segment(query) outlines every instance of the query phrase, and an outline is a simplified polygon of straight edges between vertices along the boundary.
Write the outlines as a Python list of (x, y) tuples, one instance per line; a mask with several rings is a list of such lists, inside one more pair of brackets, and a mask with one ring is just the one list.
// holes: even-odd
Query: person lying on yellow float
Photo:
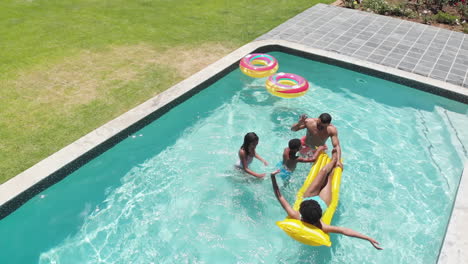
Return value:
[[(281, 194), (276, 181), (275, 173), (270, 174), (275, 194), (278, 200), (287, 213), (289, 217), (297, 221), (305, 222), (305, 225), (311, 228), (317, 228), (326, 233), (337, 233), (352, 237), (354, 237), (369, 241), (377, 250), (382, 250), (378, 242), (374, 239), (349, 228), (334, 226), (324, 223), (321, 219), (330, 204), (332, 197), (332, 185), (331, 176), (336, 167), (337, 159), (337, 152), (333, 148), (331, 161), (322, 168), (303, 194), (303, 199), (300, 205), (299, 211), (294, 210), (291, 206)], [(318, 245), (314, 243), (308, 243), (296, 237), (292, 237), (297, 240), (304, 243), (312, 245)]]

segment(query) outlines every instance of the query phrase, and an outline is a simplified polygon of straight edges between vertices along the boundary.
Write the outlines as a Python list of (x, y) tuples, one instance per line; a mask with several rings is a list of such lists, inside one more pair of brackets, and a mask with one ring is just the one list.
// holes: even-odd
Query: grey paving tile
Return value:
[(367, 47), (375, 48), (379, 46), (379, 44), (374, 42), (368, 41), (364, 43), (364, 46), (369, 46)]
[(455, 63), (450, 70), (450, 72), (448, 73), (456, 75), (464, 76), (466, 75), (468, 70), (467, 68), (463, 69), (458, 67), (457, 68)]
[(391, 58), (388, 57), (382, 61), (382, 64), (387, 66), (394, 67), (398, 65), (400, 61), (399, 59)]
[(419, 61), (420, 60), (412, 57), (408, 57), (407, 54), (403, 59), (402, 61), (406, 63), (408, 63), (417, 64)]
[(403, 61), (401, 61), (397, 66), (398, 69), (400, 69), (411, 72), (415, 69), (416, 63), (407, 63)]
[(393, 55), (394, 54), (400, 55), (402, 56), (406, 54), (407, 53), (407, 49), (395, 48), (392, 50)]
[(428, 47), (427, 48), (427, 43), (431, 42), (430, 41), (429, 39), (428, 41), (426, 41), (423, 43), (416, 42), (412, 47), (413, 48), (419, 49), (423, 51), (426, 51)]
[(397, 49), (401, 49), (407, 51), (411, 48), (411, 45), (407, 45), (399, 43), (396, 47)]
[(395, 59), (399, 61), (401, 61), (403, 59), (404, 55), (402, 54), (394, 53), (392, 50), (387, 56), (387, 58)]
[(461, 64), (465, 66), (465, 67), (468, 66), (468, 59), (463, 59), (461, 62)]
[(369, 61), (377, 63), (381, 63), (385, 58), (385, 56), (377, 55), (371, 55), (366, 59)]
[(449, 72), (450, 68), (450, 66), (448, 66), (442, 65), (437, 63), (434, 67), (434, 70), (443, 71), (447, 73)]
[(357, 56), (367, 58), (370, 54), (370, 52), (364, 51), (360, 49), (356, 51), (353, 55), (353, 56)]
[(360, 46), (362, 47), (358, 50), (360, 51), (368, 53), (370, 55), (375, 49), (371, 47), (365, 46)]
[(386, 42), (382, 43), (379, 47), (379, 49), (391, 50), (392, 49), (396, 46), (396, 43), (390, 42)]
[(311, 33), (309, 34), (305, 34), (307, 35), (303, 38), (312, 39), (313, 39), (317, 40), (323, 37), (323, 35), (321, 34), (315, 33)]
[(424, 53), (425, 49), (419, 48), (414, 45), (414, 47), (413, 45), (410, 49), (411, 52), (416, 53), (422, 53), (420, 54)]
[(435, 64), (438, 59), (437, 57), (431, 56), (426, 54), (421, 58), (420, 63), (426, 64), (425, 63), (431, 64)]
[(352, 55), (356, 50), (356, 49), (348, 47), (349, 46), (344, 46), (346, 47), (342, 47), (339, 51), (341, 53), (347, 55)]
[(468, 70), (468, 39), (465, 34), (397, 19), (354, 10), (324, 5), (320, 4), (301, 13), (265, 34), (256, 39), (283, 39), (318, 48), (330, 50), (368, 61), (393, 67), (425, 76), (429, 75), (434, 78), (460, 85), (468, 86), (468, 81), (464, 80)]
[(304, 38), (304, 35), (302, 34), (297, 34), (290, 36), (288, 39), (288, 41), (298, 42)]
[(468, 60), (468, 52), (465, 53), (463, 52), (460, 53), (460, 51), (457, 56), (456, 61), (458, 61), (459, 59), (460, 62), (464, 60)]
[(457, 53), (453, 51), (444, 50), (441, 52), (441, 56), (446, 57), (451, 59), (452, 56), (454, 58), (455, 57)]
[(447, 44), (444, 49), (445, 50), (453, 52), (457, 52), (459, 49), (459, 43), (447, 43)]
[(459, 57), (458, 57), (454, 60), (454, 65), (452, 66), (460, 69), (461, 68), (468, 68), (468, 66), (464, 63), (466, 60)]
[(360, 34), (355, 37), (358, 39), (360, 39), (366, 41), (371, 37), (366, 36), (362, 34)]
[(405, 55), (408, 57), (410, 57), (419, 61), (422, 57), (422, 54), (420, 53), (416, 53), (409, 51), (411, 52), (409, 52)]
[(418, 39), (419, 35), (413, 35), (410, 33), (405, 37), (405, 41), (413, 43)]
[(357, 44), (353, 42), (349, 42), (346, 46), (352, 48), (357, 49), (361, 47), (362, 45)]
[(348, 42), (352, 40), (353, 38), (349, 36), (345, 35), (340, 36), (337, 40), (339, 41)]
[(440, 47), (436, 45), (431, 45), (428, 49), (428, 51), (441, 54), (444, 53), (449, 54), (447, 53), (451, 53), (453, 51), (448, 51), (445, 46), (445, 45), (440, 46)]
[(298, 20), (298, 22), (296, 22), (296, 25), (303, 27), (305, 27), (309, 25), (309, 22), (305, 20)]
[(409, 49), (414, 45), (414, 41), (410, 41), (406, 39), (402, 39), (398, 44), (402, 46), (404, 48)]
[(388, 41), (392, 42), (397, 43), (401, 40), (402, 36), (396, 35), (398, 36), (394, 36), (393, 34), (389, 34), (391, 35), (387, 38), (387, 42)]
[(426, 50), (425, 54), (429, 54), (433, 56), (439, 56), (442, 52), (443, 50), (440, 48), (436, 48), (432, 46), (429, 46)]
[(371, 38), (373, 35), (373, 33), (369, 32), (368, 29), (365, 31), (361, 32), (361, 36), (362, 35), (366, 37)]
[(439, 61), (438, 59), (437, 64), (442, 65), (449, 67), (451, 67), (453, 63), (454, 60), (453, 59), (451, 60), (444, 60), (443, 58), (439, 58)]
[(433, 68), (433, 67), (435, 64), (436, 60), (432, 61), (427, 61), (423, 59), (421, 60), (417, 63), (424, 67)]
[(348, 42), (348, 46), (351, 42), (352, 43), (359, 46), (365, 45), (363, 44), (367, 41), (355, 38), (351, 40), (349, 44)]
[(447, 72), (440, 71), (436, 70), (433, 70), (430, 74), (429, 76), (433, 78), (441, 80), (445, 80), (446, 76), (447, 76)]
[(465, 51), (468, 51), (468, 41), (465, 40), (462, 44), (460, 48)]
[(446, 78), (446, 80), (454, 84), (458, 85), (462, 85), (464, 80), (464, 76), (462, 76), (454, 74), (449, 74)]
[(347, 46), (348, 42), (341, 41), (337, 40), (336, 40), (329, 45), (337, 45), (341, 47), (343, 47)]
[(353, 37), (361, 32), (361, 30), (359, 30), (354, 27), (350, 29), (347, 31), (347, 34), (353, 36)]
[(445, 45), (445, 41), (441, 42), (443, 41), (437, 42), (438, 41), (437, 39), (435, 40), (431, 43), (430, 49), (431, 48), (438, 50), (442, 50), (443, 49)]
[(342, 47), (342, 45), (332, 44), (327, 46), (326, 47), (327, 50), (339, 51)]
[(375, 49), (372, 54), (372, 55), (376, 55), (385, 56), (389, 54), (390, 50), (391, 49), (385, 49), (377, 48), (379, 49)]
[(329, 43), (333, 42), (335, 39), (336, 38), (327, 35), (325, 36), (324, 36), (319, 40), (321, 41)]
[(431, 71), (431, 69), (426, 67), (423, 67), (419, 65), (413, 70), (413, 72), (424, 76), (428, 76)]
[(307, 36), (307, 37), (303, 39), (300, 43), (305, 45), (309, 45), (311, 46), (320, 38), (312, 38), (309, 36)]
[(314, 46), (319, 47), (324, 47), (328, 46), (329, 42), (320, 40), (316, 41), (314, 44)]

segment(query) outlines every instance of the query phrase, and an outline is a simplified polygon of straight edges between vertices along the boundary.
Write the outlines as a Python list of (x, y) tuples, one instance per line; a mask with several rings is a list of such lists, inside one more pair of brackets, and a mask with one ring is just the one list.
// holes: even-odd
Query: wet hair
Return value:
[(319, 118), (321, 122), (321, 123), (326, 124), (330, 124), (332, 119), (331, 115), (327, 113), (322, 113), (319, 117)]
[[(300, 139), (295, 138), (297, 139), (291, 139), (288, 144), (289, 149), (299, 150), (302, 144), (300, 140)], [(291, 152), (290, 150), (289, 154), (289, 158), (292, 159), (297, 159), (296, 152)]]
[(242, 146), (241, 147), (245, 152), (248, 157), (250, 155), (249, 150), (249, 146), (254, 142), (259, 140), (258, 136), (253, 132), (248, 132), (244, 137), (244, 141)]
[(292, 149), (299, 149), (301, 146), (302, 145), (300, 139), (294, 138), (296, 139), (291, 139), (288, 144), (289, 148)]
[(317, 201), (313, 200), (308, 200), (301, 203), (299, 211), (301, 215), (303, 221), (308, 223), (310, 224), (317, 225), (317, 224), (322, 216), (322, 210), (320, 206)]

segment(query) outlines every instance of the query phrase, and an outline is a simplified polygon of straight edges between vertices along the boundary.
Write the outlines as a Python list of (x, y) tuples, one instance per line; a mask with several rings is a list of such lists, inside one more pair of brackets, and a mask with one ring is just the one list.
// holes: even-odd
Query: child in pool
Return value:
[(338, 159), (336, 150), (333, 148), (331, 162), (329, 163), (320, 170), (316, 177), (304, 193), (302, 202), (299, 211), (295, 211), (282, 195), (276, 182), (275, 173), (271, 173), (271, 178), (275, 195), (282, 206), (290, 218), (299, 220), (313, 225), (327, 233), (337, 233), (369, 241), (375, 248), (380, 250), (382, 249), (377, 241), (370, 237), (348, 228), (328, 225), (322, 222), (321, 218), (327, 209), (332, 199), (331, 176), (332, 175)]
[(243, 144), (240, 149), (238, 153), (239, 159), (238, 163), (235, 166), (254, 176), (260, 178), (262, 178), (267, 174), (263, 173), (257, 173), (251, 170), (249, 166), (253, 160), (254, 157), (263, 162), (266, 167), (268, 164), (256, 151), (256, 146), (258, 145), (259, 139), (257, 135), (253, 132), (250, 132), (245, 135)]
[(278, 174), (282, 179), (286, 181), (290, 179), (290, 175), (295, 169), (298, 162), (306, 163), (309, 162), (315, 162), (318, 156), (325, 148), (324, 146), (320, 146), (312, 157), (308, 158), (305, 158), (295, 155), (301, 150), (302, 144), (300, 139), (291, 139), (288, 144), (288, 147), (284, 149), (283, 154), (283, 160), (275, 166), (279, 169), (273, 173)]

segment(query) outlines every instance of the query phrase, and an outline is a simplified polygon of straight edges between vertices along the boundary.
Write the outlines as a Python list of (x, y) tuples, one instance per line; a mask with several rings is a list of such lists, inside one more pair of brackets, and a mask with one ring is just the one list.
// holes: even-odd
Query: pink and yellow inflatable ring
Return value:
[(279, 97), (286, 98), (293, 98), (298, 97), (304, 95), (307, 91), (309, 87), (308, 81), (304, 78), (298, 75), (289, 73), (279, 73), (269, 77), (266, 82), (266, 87), (269, 93)]
[(253, 53), (246, 56), (241, 59), (240, 64), (240, 70), (245, 74), (251, 77), (257, 78), (261, 78), (269, 76), (273, 74), (277, 71), (279, 66), (277, 60), (273, 56), (266, 54), (257, 53)]

